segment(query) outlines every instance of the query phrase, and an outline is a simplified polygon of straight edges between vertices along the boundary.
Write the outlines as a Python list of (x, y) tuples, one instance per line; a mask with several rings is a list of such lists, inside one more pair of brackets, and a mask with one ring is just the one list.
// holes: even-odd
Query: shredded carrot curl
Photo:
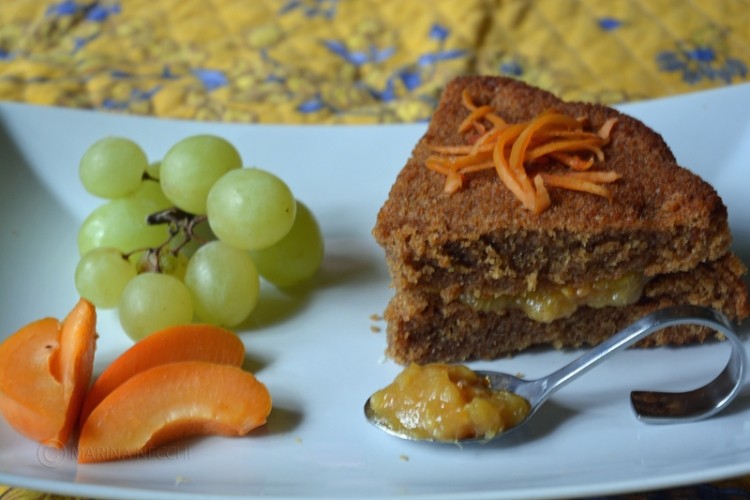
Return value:
[[(469, 114), (460, 124), (458, 130), (461, 134), (473, 130), (480, 135), (473, 144), (452, 146), (430, 145), (433, 154), (426, 161), (426, 167), (445, 176), (444, 191), (450, 194), (462, 188), (468, 174), (479, 171), (494, 169), (502, 182), (519, 200), (524, 207), (537, 214), (545, 210), (551, 202), (547, 186), (589, 193), (612, 200), (611, 192), (605, 185), (616, 181), (622, 176), (614, 171), (590, 171), (593, 165), (604, 160), (603, 148), (609, 141), (612, 130), (617, 121), (616, 117), (609, 119), (595, 132), (584, 130), (585, 120), (574, 118), (554, 110), (545, 111), (528, 122), (509, 124), (488, 105), (476, 106), (465, 89), (462, 96), (462, 103), (469, 110)], [(552, 162), (568, 167), (570, 171), (559, 173), (540, 172), (530, 178), (526, 167), (530, 165), (541, 166)]]

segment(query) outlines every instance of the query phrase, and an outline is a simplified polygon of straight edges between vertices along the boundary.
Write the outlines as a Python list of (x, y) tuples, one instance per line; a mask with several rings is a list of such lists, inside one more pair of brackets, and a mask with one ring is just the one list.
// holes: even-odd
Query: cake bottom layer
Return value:
[[(481, 359), (492, 359), (513, 354), (534, 346), (547, 345), (557, 348), (578, 347), (597, 344), (641, 317), (658, 309), (674, 305), (689, 304), (710, 307), (722, 312), (735, 322), (750, 316), (747, 287), (742, 280), (744, 265), (731, 253), (716, 261), (702, 264), (694, 270), (655, 277), (647, 284), (639, 301), (629, 306), (594, 308), (584, 306), (579, 308), (570, 316), (549, 322), (540, 322), (529, 319), (523, 312), (513, 309), (495, 312), (478, 311), (459, 300), (445, 300), (440, 294), (415, 288), (398, 290), (385, 311), (388, 338), (387, 355), (399, 363), (457, 362)], [(704, 327), (690, 326), (679, 326), (665, 329), (650, 336), (639, 343), (639, 347), (674, 345), (703, 342), (715, 336), (714, 332)]]

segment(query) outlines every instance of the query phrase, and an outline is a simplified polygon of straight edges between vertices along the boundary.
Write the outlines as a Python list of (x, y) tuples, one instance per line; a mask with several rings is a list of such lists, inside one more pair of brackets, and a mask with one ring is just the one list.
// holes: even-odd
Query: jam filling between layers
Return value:
[(498, 313), (511, 309), (522, 310), (530, 319), (540, 322), (549, 322), (572, 315), (581, 306), (600, 308), (611, 306), (626, 306), (636, 303), (642, 295), (647, 279), (640, 273), (633, 272), (616, 279), (599, 280), (589, 284), (540, 289), (519, 295), (501, 294), (476, 294), (464, 293), (459, 300), (477, 311)]

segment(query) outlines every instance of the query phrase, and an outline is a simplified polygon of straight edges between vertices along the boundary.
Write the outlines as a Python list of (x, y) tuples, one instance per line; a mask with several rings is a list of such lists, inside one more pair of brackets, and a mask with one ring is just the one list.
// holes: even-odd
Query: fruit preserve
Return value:
[(455, 441), (465, 439), (489, 439), (516, 425), (525, 419), (530, 409), (528, 402), (523, 398), (507, 391), (492, 390), (488, 380), (465, 366), (440, 363), (423, 365), (412, 364), (405, 368), (390, 385), (375, 393), (370, 400), (372, 410), (382, 422), (392, 429), (418, 439), (442, 441)]

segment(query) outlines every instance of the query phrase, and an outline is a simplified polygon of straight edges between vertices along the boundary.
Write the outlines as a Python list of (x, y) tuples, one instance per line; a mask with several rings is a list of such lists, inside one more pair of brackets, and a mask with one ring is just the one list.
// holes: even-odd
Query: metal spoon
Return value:
[[(481, 375), (487, 377), (493, 390), (506, 390), (521, 396), (529, 402), (530, 410), (525, 420), (514, 427), (498, 434), (495, 438), (503, 436), (527, 423), (532, 415), (542, 406), (553, 393), (618, 352), (632, 345), (651, 334), (667, 327), (688, 324), (708, 327), (724, 335), (732, 348), (728, 363), (721, 373), (705, 386), (686, 392), (665, 392), (637, 391), (631, 392), (631, 403), (637, 418), (643, 422), (664, 424), (697, 421), (714, 415), (729, 405), (740, 391), (745, 374), (747, 359), (745, 348), (728, 319), (717, 311), (702, 307), (686, 305), (671, 307), (657, 311), (640, 319), (562, 368), (544, 377), (533, 380), (525, 380), (509, 374), (489, 371), (476, 371)], [(418, 439), (408, 433), (393, 429), (373, 411), (369, 398), (363, 408), (367, 420), (382, 430), (401, 438), (413, 440)], [(460, 441), (488, 441), (480, 437)]]

